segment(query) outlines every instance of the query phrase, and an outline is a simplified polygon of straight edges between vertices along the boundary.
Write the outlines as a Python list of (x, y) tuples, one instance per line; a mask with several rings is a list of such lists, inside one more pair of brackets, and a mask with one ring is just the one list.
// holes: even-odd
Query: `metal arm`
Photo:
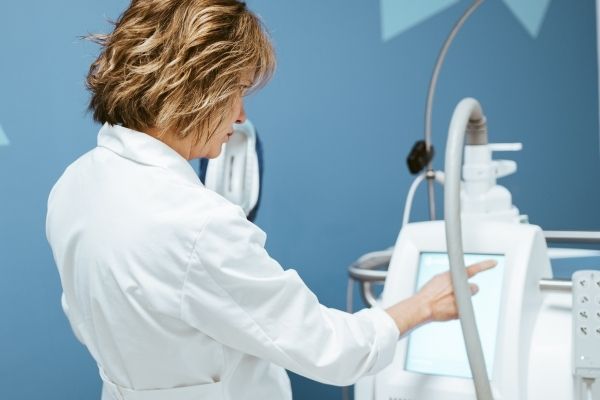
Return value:
[[(390, 249), (368, 253), (362, 256), (349, 267), (348, 271), (350, 278), (360, 283), (361, 295), (364, 303), (370, 307), (376, 306), (376, 297), (373, 291), (373, 283), (386, 281), (387, 271), (391, 258), (393, 249)], [(385, 270), (375, 270), (384, 266)]]
[(574, 243), (595, 244), (600, 243), (600, 232), (590, 231), (544, 231), (544, 235), (547, 242), (562, 243)]
[[(442, 47), (438, 56), (430, 82), (426, 104), (425, 121), (425, 139), (427, 152), (431, 150), (432, 122), (432, 111), (434, 96), (438, 78), (448, 50), (455, 37), (458, 33), (464, 24), (474, 11), (482, 4), (483, 0), (475, 0), (469, 7), (454, 26), (448, 37)], [(435, 202), (434, 181), (435, 176), (433, 172), (432, 161), (428, 163), (426, 175), (428, 182), (428, 193), (430, 220), (436, 220)]]

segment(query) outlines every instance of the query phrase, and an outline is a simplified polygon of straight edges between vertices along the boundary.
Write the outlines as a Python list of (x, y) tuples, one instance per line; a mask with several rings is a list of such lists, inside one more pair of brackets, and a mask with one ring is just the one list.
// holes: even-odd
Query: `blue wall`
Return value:
[[(405, 156), (415, 140), (422, 138), (425, 96), (433, 64), (446, 34), (469, 2), (464, 0), (390, 41), (381, 41), (380, 8), (377, 1), (330, 0), (325, 2), (249, 0), (249, 5), (261, 15), (273, 36), (279, 59), (279, 70), (269, 86), (248, 99), (248, 113), (262, 135), (266, 156), (264, 198), (257, 223), (269, 234), (268, 249), (283, 265), (295, 268), (326, 305), (343, 309), (346, 284), (346, 266), (362, 253), (392, 245), (399, 230), (405, 195), (412, 178), (405, 168)], [(128, 2), (124, 0), (69, 0), (1, 3), (0, 8), (0, 122), (11, 143), (0, 148), (0, 249), (2, 274), (0, 281), (0, 399), (97, 399), (100, 385), (93, 362), (72, 335), (60, 308), (60, 284), (44, 234), (46, 199), (52, 184), (71, 161), (94, 145), (98, 128), (86, 112), (87, 95), (82, 82), (97, 49), (77, 36), (110, 30), (106, 18), (116, 18)], [(523, 141), (524, 151), (506, 155), (519, 161), (519, 173), (502, 181), (513, 192), (515, 204), (536, 223), (547, 229), (599, 229), (600, 174), (595, 17), (594, 1), (552, 1), (538, 37), (534, 40), (500, 1), (487, 1), (461, 31), (446, 60), (434, 106), (434, 143), (439, 153), (434, 165), (442, 168), (445, 134), (453, 108), (463, 96), (479, 98), (488, 116), (492, 141)], [(293, 376), (295, 399), (340, 398), (340, 390)], [(423, 190), (416, 198), (414, 219), (425, 219), (427, 215)]]

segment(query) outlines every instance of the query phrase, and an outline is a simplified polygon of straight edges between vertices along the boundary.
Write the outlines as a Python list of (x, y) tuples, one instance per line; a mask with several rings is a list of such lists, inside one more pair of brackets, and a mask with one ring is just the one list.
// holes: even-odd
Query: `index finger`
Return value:
[(483, 271), (488, 270), (496, 266), (497, 265), (497, 261), (493, 260), (489, 259), (491, 260), (486, 260), (473, 264), (466, 268), (466, 270), (468, 278), (470, 278), (479, 273)]

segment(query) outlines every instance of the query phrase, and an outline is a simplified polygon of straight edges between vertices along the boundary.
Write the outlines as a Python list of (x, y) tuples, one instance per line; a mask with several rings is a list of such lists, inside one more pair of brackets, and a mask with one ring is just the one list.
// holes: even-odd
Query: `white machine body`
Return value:
[[(497, 267), (470, 280), (479, 285), (480, 291), (473, 299), (474, 310), (495, 400), (573, 400), (573, 382), (571, 370), (571, 292), (542, 292), (539, 287), (540, 278), (552, 278), (552, 273), (545, 239), (540, 228), (534, 225), (488, 220), (474, 221), (463, 226), (463, 240), (466, 265), (492, 257), (498, 262)], [(399, 342), (393, 363), (375, 376), (362, 379), (355, 387), (355, 400), (476, 400), (476, 395), (471, 377), (459, 321), (432, 323), (416, 329)], [(420, 285), (437, 273), (448, 269), (444, 220), (408, 224), (402, 229), (394, 249), (381, 299), (381, 307), (387, 307), (415, 293)]]

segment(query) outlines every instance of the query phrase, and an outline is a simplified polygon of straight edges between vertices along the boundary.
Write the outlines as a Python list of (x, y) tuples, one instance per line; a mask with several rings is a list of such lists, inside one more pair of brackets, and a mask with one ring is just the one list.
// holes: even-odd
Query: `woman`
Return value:
[[(47, 235), (60, 273), (63, 290), (62, 304), (76, 335), (96, 360), (103, 382), (103, 399), (149, 400), (218, 399), (288, 399), (292, 397), (285, 369), (331, 385), (350, 385), (363, 375), (376, 373), (391, 362), (398, 338), (424, 322), (454, 319), (457, 313), (448, 273), (437, 276), (414, 296), (386, 310), (370, 309), (349, 314), (322, 306), (293, 270), (284, 270), (264, 249), (265, 233), (247, 221), (241, 209), (203, 187), (187, 160), (200, 157), (215, 158), (232, 132), (233, 124), (245, 121), (243, 94), (265, 83), (274, 71), (273, 49), (257, 17), (237, 0), (133, 0), (109, 35), (96, 37), (103, 50), (90, 69), (87, 83), (92, 95), (90, 106), (96, 120), (104, 124), (98, 135), (98, 146), (70, 165), (51, 191), (48, 204)], [(483, 262), (467, 269), (470, 276), (494, 265)]]

